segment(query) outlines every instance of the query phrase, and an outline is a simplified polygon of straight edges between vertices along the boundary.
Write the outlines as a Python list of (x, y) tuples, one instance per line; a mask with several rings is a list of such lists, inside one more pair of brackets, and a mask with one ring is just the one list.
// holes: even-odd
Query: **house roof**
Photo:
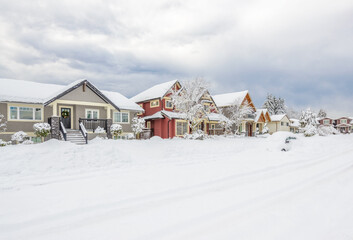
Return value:
[(183, 119), (185, 118), (185, 114), (180, 113), (176, 112), (162, 110), (157, 112), (152, 115), (143, 117), (145, 120), (156, 119), (161, 119), (166, 117), (170, 119)]
[(271, 121), (280, 121), (287, 115), (285, 114), (282, 114), (278, 115), (271, 115)]
[(254, 121), (257, 122), (258, 122), (261, 116), (261, 114), (264, 112), (260, 109), (258, 109), (255, 114), (255, 118)]
[(0, 101), (15, 102), (31, 103), (42, 104), (46, 105), (52, 102), (76, 88), (80, 86), (86, 82), (87, 86), (93, 91), (100, 97), (104, 100), (112, 105), (119, 110), (120, 109), (143, 111), (141, 107), (136, 104), (122, 95), (116, 92), (101, 91), (88, 81), (83, 79), (75, 81), (67, 85), (61, 85), (41, 83), (26, 81), (22, 80), (6, 79), (0, 79)]
[(169, 90), (174, 86), (174, 84), (178, 83), (178, 80), (175, 80), (171, 81), (159, 84), (152, 87), (142, 92), (131, 98), (131, 100), (135, 102), (136, 103), (142, 102), (153, 99), (160, 98), (164, 97)]
[(235, 104), (240, 105), (244, 100), (244, 99), (248, 93), (248, 90), (245, 91), (228, 93), (224, 94), (213, 95), (213, 99), (218, 107), (223, 107), (230, 106)]
[(297, 119), (292, 118), (291, 117), (290, 122), (291, 120), (290, 127), (294, 127), (299, 128), (300, 126), (300, 121)]
[(228, 120), (223, 114), (215, 113), (208, 113), (207, 116), (209, 120), (210, 121), (214, 121), (218, 122), (220, 121), (224, 121)]

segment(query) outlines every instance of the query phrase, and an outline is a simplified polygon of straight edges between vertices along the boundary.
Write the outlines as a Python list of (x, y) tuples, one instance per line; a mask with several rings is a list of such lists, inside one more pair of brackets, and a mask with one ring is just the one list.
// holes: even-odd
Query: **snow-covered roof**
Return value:
[(254, 121), (257, 122), (258, 122), (261, 116), (261, 113), (264, 112), (260, 109), (258, 109), (255, 114), (255, 118)]
[(271, 115), (271, 121), (280, 121), (287, 115), (285, 114), (282, 114), (278, 115)]
[(223, 114), (213, 113), (208, 113), (207, 116), (210, 121), (218, 121), (216, 122), (222, 121), (226, 121), (227, 119)]
[[(75, 81), (67, 85), (60, 85), (34, 82), (21, 80), (7, 79), (0, 79), (0, 101), (15, 102), (32, 103), (43, 104), (50, 100), (67, 91), (78, 84), (86, 80), (83, 79)], [(101, 91), (108, 99), (120, 109), (142, 111), (144, 110), (138, 105), (117, 92)], [(92, 86), (96, 87), (92, 83)]]
[(178, 80), (175, 80), (171, 81), (159, 84), (152, 87), (142, 92), (131, 98), (131, 100), (135, 102), (136, 103), (145, 101), (153, 99), (160, 98), (164, 97), (167, 92), (172, 88), (174, 84), (178, 82)]
[(144, 112), (144, 109), (142, 108), (137, 104), (131, 100), (127, 98), (121, 94), (117, 92), (106, 91), (102, 91), (102, 93), (118, 106), (120, 109), (127, 110), (132, 110), (137, 111)]
[(144, 118), (145, 120), (154, 119), (160, 119), (165, 117), (165, 116), (169, 118), (170, 119), (183, 119), (185, 118), (185, 114), (180, 113), (176, 112), (162, 110), (152, 114), (154, 115), (146, 116)]
[(214, 94), (213, 99), (218, 107), (223, 107), (230, 106), (235, 104), (240, 105), (244, 100), (244, 99), (248, 93), (248, 90), (245, 91), (237, 92), (222, 94), (215, 95)]
[(0, 79), (0, 101), (16, 102), (37, 103), (43, 104), (44, 102), (56, 93), (66, 86), (61, 85), (40, 83), (21, 80), (5, 79)]
[(300, 126), (300, 121), (297, 119), (291, 118), (290, 120), (291, 124), (290, 122), (290, 127), (294, 127), (299, 128)]

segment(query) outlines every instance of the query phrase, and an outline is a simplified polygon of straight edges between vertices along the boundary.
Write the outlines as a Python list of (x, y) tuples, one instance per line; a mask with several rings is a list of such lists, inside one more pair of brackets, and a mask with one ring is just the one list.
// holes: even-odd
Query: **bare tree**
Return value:
[(266, 99), (263, 105), (263, 108), (266, 108), (270, 114), (270, 115), (285, 114), (286, 112), (285, 100), (284, 99), (280, 97), (278, 98), (272, 95), (273, 94), (268, 94)]
[(202, 78), (197, 78), (183, 82), (183, 87), (179, 90), (173, 89), (171, 96), (172, 100), (175, 107), (180, 114), (184, 115), (184, 118), (188, 121), (191, 128), (192, 132), (196, 132), (198, 126), (204, 119), (205, 111), (201, 99), (208, 91), (208, 85), (206, 81)]
[(254, 112), (254, 110), (247, 100), (242, 103), (235, 103), (222, 110), (222, 114), (226, 116), (227, 116), (230, 121), (230, 122), (234, 127), (234, 128), (236, 135), (239, 131), (239, 128), (242, 123), (242, 121), (246, 119), (247, 118), (249, 114), (253, 114)]

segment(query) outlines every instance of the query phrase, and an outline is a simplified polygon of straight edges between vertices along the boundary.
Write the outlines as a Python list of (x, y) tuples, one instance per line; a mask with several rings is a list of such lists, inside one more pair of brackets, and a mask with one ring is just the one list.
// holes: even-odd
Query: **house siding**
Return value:
[(89, 88), (86, 85), (85, 90), (84, 92), (83, 90), (83, 86), (81, 86), (77, 88), (68, 93), (60, 98), (61, 100), (78, 101), (88, 102), (101, 103), (107, 103), (102, 99), (95, 93)]

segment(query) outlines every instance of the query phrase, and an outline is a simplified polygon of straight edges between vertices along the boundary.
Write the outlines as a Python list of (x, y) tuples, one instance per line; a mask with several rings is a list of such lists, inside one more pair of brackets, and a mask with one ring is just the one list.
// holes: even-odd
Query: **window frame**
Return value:
[(324, 125), (326, 125), (330, 124), (330, 120), (326, 119), (324, 119), (323, 122)]
[[(150, 108), (155, 108), (160, 106), (160, 105), (159, 101), (160, 103), (159, 99), (155, 100), (151, 100), (150, 103)], [(153, 103), (157, 103), (157, 105), (153, 105)]]
[[(129, 124), (130, 122), (130, 112), (126, 112), (122, 111), (120, 112), (117, 111), (113, 112), (113, 123), (124, 124)], [(115, 114), (120, 114), (120, 123), (119, 121), (115, 121)], [(123, 118), (122, 114), (127, 114), (127, 122), (123, 122)]]
[[(187, 133), (189, 133), (189, 126), (187, 121), (183, 120), (176, 120), (175, 125), (175, 136), (181, 137), (185, 135)], [(181, 134), (183, 135), (178, 134), (178, 124), (181, 124), (179, 123), (186, 124), (186, 132), (184, 133)]]
[[(88, 119), (99, 119), (100, 113), (99, 109), (85, 109), (85, 117)], [(92, 118), (88, 118), (88, 111), (89, 111), (93, 112), (90, 114), (92, 114)], [(97, 113), (97, 118), (93, 118), (94, 114), (93, 113), (95, 110)]]
[[(340, 119), (340, 124), (347, 124), (347, 119)], [(344, 121), (344, 122), (343, 123), (343, 121)]]
[[(42, 122), (44, 118), (44, 108), (41, 106), (35, 106), (31, 105), (27, 106), (25, 105), (9, 104), (8, 107), (8, 121), (15, 121), (34, 122)], [(20, 111), (21, 113), (21, 108), (31, 109), (32, 114), (32, 118), (31, 119), (27, 119), (21, 118)], [(12, 108), (15, 108), (16, 110), (16, 118), (12, 118), (12, 113), (11, 115)], [(40, 110), (40, 119), (35, 118), (37, 117), (36, 114), (38, 109)]]
[[(165, 99), (165, 108), (168, 109), (173, 109), (174, 106), (172, 101), (170, 100), (172, 99)], [(172, 106), (168, 107), (168, 103), (172, 104), (170, 105)]]

